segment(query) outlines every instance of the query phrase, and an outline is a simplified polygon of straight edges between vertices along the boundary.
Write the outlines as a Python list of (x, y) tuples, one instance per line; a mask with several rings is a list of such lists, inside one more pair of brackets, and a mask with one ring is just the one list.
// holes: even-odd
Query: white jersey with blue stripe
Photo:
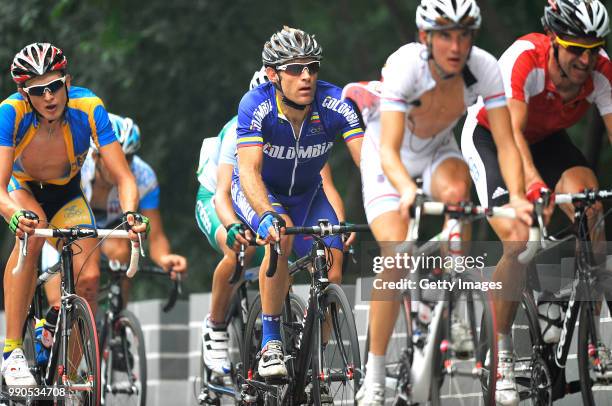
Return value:
[[(272, 193), (288, 196), (293, 196), (312, 189), (321, 181), (320, 172), (326, 162), (336, 137), (341, 136), (347, 143), (363, 137), (363, 130), (358, 116), (351, 104), (344, 102), (341, 98), (341, 89), (325, 81), (317, 81), (317, 87), (313, 102), (298, 134), (294, 134), (293, 127), (284, 114), (282, 108), (282, 102), (272, 82), (265, 83), (247, 93), (242, 99), (239, 106), (236, 145), (238, 149), (248, 147), (261, 147), (263, 151), (262, 177), (265, 184)], [(238, 177), (238, 168), (235, 166), (234, 177)]]
[[(155, 172), (152, 167), (138, 156), (134, 155), (130, 164), (130, 168), (135, 177), (140, 198), (138, 210), (159, 209), (160, 190)], [(118, 188), (115, 186), (109, 192), (107, 199), (106, 210), (102, 212), (95, 210), (96, 223), (99, 228), (103, 228), (108, 226), (118, 220), (122, 216), (122, 212), (119, 200)], [(95, 176), (95, 164), (90, 150), (81, 170), (81, 183), (83, 191), (87, 200), (91, 201), (93, 190), (93, 183)]]

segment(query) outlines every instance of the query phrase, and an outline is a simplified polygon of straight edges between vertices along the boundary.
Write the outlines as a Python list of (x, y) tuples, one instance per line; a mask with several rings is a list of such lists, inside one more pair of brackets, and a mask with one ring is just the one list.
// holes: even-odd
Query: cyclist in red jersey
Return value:
[[(612, 64), (603, 49), (609, 30), (609, 20), (606, 8), (599, 0), (549, 0), (542, 21), (546, 34), (532, 33), (520, 38), (507, 49), (499, 60), (516, 142), (521, 154), (528, 197), (535, 198), (542, 187), (548, 186), (558, 193), (571, 193), (598, 186), (597, 178), (581, 152), (571, 141), (566, 131), (586, 114), (591, 105), (595, 104), (605, 123), (609, 137), (612, 136)], [(462, 150), (483, 205), (496, 206), (508, 203), (508, 192), (500, 173), (496, 148), (492, 139), (486, 110), (480, 106), (470, 110), (462, 133)], [(493, 279), (504, 284), (504, 298), (519, 298), (525, 283), (525, 267), (518, 263), (517, 256), (523, 245), (509, 243), (523, 240), (524, 231), (508, 220), (496, 219), (490, 222), (497, 234), (505, 243), (503, 256), (497, 266)], [(499, 331), (499, 376), (497, 391), (504, 404), (518, 404), (518, 395), (514, 378), (514, 363), (510, 331), (518, 303), (503, 301), (499, 295), (495, 302)], [(603, 241), (603, 221), (597, 222), (601, 217), (601, 204), (589, 216), (591, 226), (598, 225), (591, 237), (594, 241)], [(571, 219), (573, 210), (571, 206), (562, 208)]]

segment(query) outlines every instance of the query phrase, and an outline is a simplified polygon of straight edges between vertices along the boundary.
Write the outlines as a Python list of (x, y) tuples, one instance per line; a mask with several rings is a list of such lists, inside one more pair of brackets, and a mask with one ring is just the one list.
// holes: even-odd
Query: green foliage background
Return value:
[[(103, 99), (109, 111), (134, 118), (142, 128), (144, 144), (140, 155), (156, 169), (162, 189), (162, 209), (165, 226), (175, 250), (187, 256), (191, 264), (188, 288), (195, 291), (207, 288), (218, 257), (210, 248), (195, 224), (193, 213), (197, 183), (195, 172), (202, 139), (214, 135), (236, 112), (238, 102), (247, 89), (252, 74), (260, 65), (261, 47), (270, 35), (286, 24), (314, 33), (323, 46), (325, 58), (321, 78), (339, 85), (356, 80), (376, 79), (387, 56), (403, 44), (415, 39), (414, 17), (417, 1), (383, 0), (308, 0), (259, 2), (243, 0), (176, 0), (172, 2), (157, 0), (2, 0), (0, 56), (2, 98), (16, 90), (8, 72), (13, 55), (26, 44), (37, 41), (49, 41), (63, 48), (68, 58), (73, 84), (90, 88)], [(540, 18), (545, 1), (521, 0), (480, 0), (484, 24), (476, 43), (497, 56), (516, 38), (524, 33), (540, 30)], [(336, 181), (346, 200), (347, 210), (352, 221), (364, 221), (359, 177), (341, 144), (333, 153), (332, 164)], [(12, 244), (11, 236), (2, 230), (1, 258), (5, 259)], [(136, 284), (135, 296), (141, 297), (153, 290), (145, 280)], [(612, 157), (606, 144), (600, 160), (600, 168), (609, 168)], [(580, 144), (586, 126), (582, 123), (573, 134)], [(610, 185), (610, 170), (602, 170), (602, 185)]]

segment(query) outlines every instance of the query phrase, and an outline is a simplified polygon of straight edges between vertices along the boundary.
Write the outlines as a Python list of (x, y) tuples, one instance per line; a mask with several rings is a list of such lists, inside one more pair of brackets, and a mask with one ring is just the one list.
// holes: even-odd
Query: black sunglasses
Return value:
[(35, 85), (28, 87), (24, 87), (23, 89), (28, 95), (35, 96), (43, 96), (46, 91), (48, 91), (53, 94), (65, 86), (66, 76), (64, 76), (50, 82), (46, 84), (39, 85)]
[(278, 66), (275, 70), (283, 71), (288, 74), (292, 76), (297, 76), (301, 75), (306, 68), (310, 74), (315, 74), (319, 72), (320, 66), (320, 61), (313, 61), (306, 63), (290, 63)]

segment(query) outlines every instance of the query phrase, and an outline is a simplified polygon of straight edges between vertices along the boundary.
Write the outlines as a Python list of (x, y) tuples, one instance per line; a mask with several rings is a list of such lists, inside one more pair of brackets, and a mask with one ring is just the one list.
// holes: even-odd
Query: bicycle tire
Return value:
[[(413, 351), (412, 332), (412, 320), (410, 312), (411, 300), (409, 296), (405, 294), (402, 298), (400, 313), (395, 323), (393, 331), (388, 344), (385, 359), (385, 372), (386, 380), (385, 397), (392, 397), (401, 392), (404, 381), (407, 385), (410, 372), (411, 355)], [(366, 366), (368, 361), (370, 340), (370, 327), (368, 322), (368, 325), (364, 352), (363, 371), (364, 377), (367, 372)], [(392, 382), (396, 383), (391, 387)]]
[[(600, 317), (603, 317), (603, 309), (604, 303), (608, 306), (605, 300), (602, 303), (602, 307), (600, 316), (595, 315), (592, 308), (588, 308), (593, 304), (588, 302), (584, 302), (581, 307), (578, 331), (578, 343), (577, 354), (582, 401), (585, 406), (590, 406), (607, 402), (609, 398), (606, 390), (593, 390), (593, 386), (595, 386), (596, 380), (593, 375), (592, 367), (594, 359), (589, 354), (589, 346), (593, 345), (598, 354), (597, 343), (592, 343), (592, 334), (589, 320), (592, 314), (594, 323), (600, 323)], [(608, 352), (612, 347), (612, 340), (608, 339), (606, 345)], [(600, 337), (603, 344), (603, 337)], [(602, 327), (599, 331), (603, 331)]]
[[(238, 295), (235, 295), (228, 310), (228, 314), (225, 318), (229, 337), (229, 343), (230, 359), (233, 369), (237, 371), (241, 368), (240, 361), (241, 363), (241, 357), (243, 346), (243, 338), (245, 330), (245, 326), (242, 320), (241, 304)], [(237, 348), (237, 353), (233, 352)]]
[[(497, 349), (496, 328), (491, 295), (478, 289), (468, 291), (464, 290), (453, 292), (453, 305), (461, 305), (461, 297), (465, 297), (464, 314), (463, 322), (468, 319), (468, 331), (476, 345), (467, 355), (460, 355), (452, 349), (453, 338), (448, 329), (450, 316), (447, 311), (442, 314), (441, 326), (435, 338), (432, 378), (430, 388), (430, 401), (432, 406), (439, 406), (447, 404), (447, 400), (455, 403), (459, 393), (452, 393), (453, 389), (458, 388), (460, 383), (451, 380), (457, 375), (457, 381), (463, 376), (469, 379), (470, 371), (474, 371), (480, 366), (480, 375), (471, 372), (473, 381), (471, 385), (461, 382), (461, 389), (467, 388), (468, 394), (481, 392), (484, 405), (495, 406), (495, 395), (496, 373), (490, 373), (497, 370)], [(465, 281), (478, 282), (484, 282), (479, 275), (471, 274), (462, 274), (461, 279)], [(441, 347), (443, 340), (448, 340), (448, 349), (446, 353), (452, 355), (445, 359)], [(494, 355), (488, 363), (486, 361), (487, 353), (491, 348)], [(449, 362), (452, 366), (453, 375), (447, 374), (448, 369), (445, 364)], [(480, 321), (480, 326), (475, 325)], [(466, 368), (461, 364), (467, 364)]]
[[(74, 296), (70, 303), (72, 308), (67, 318), (71, 323), (69, 327), (71, 333), (68, 339), (68, 365), (63, 366), (63, 371), (60, 365), (54, 372), (54, 382), (63, 387), (63, 378), (77, 384), (90, 384), (91, 390), (72, 391), (68, 388), (68, 395), (64, 398), (58, 398), (56, 401), (58, 405), (73, 405), (75, 400), (82, 406), (99, 406), (101, 401), (101, 381), (100, 356), (95, 320), (92, 312), (88, 304), (82, 297)], [(67, 321), (60, 318), (56, 332), (61, 333), (63, 327), (61, 324)], [(60, 345), (58, 353), (58, 365), (63, 358), (63, 350)], [(81, 365), (85, 361), (85, 371), (81, 370)], [(74, 363), (75, 358), (78, 358), (79, 364)]]
[[(331, 323), (331, 331), (325, 349), (322, 342), (325, 338), (321, 336), (326, 322), (320, 318), (315, 328), (311, 363), (312, 373), (312, 399), (315, 406), (330, 403), (328, 398), (324, 404), (322, 397), (323, 391), (327, 391), (326, 395), (335, 404), (345, 405), (354, 404), (355, 396), (359, 388), (361, 380), (361, 367), (359, 343), (353, 311), (345, 294), (341, 287), (335, 284), (331, 284), (326, 287), (321, 296), (321, 302)], [(350, 349), (345, 348), (345, 343), (350, 344)], [(323, 370), (318, 369), (321, 363)]]
[[(261, 312), (262, 308), (260, 295), (257, 295), (251, 304), (248, 315), (243, 342), (242, 361), (242, 377), (245, 379), (256, 377), (256, 357), (261, 347), (262, 335)], [(295, 294), (290, 293), (291, 314), (300, 319), (293, 321), (298, 321), (303, 318), (305, 306), (304, 301)], [(260, 397), (258, 393), (256, 406), (275, 406), (280, 403), (276, 397), (265, 394)], [(286, 353), (292, 350), (291, 346), (298, 345), (286, 333), (282, 326), (281, 331)], [(292, 364), (293, 360), (290, 360), (287, 366), (289, 377), (293, 378), (294, 369)], [(287, 312), (284, 304), (283, 308), (282, 325), (287, 324)]]
[(37, 382), (40, 384), (41, 380), (42, 372), (41, 368), (37, 364), (36, 357), (37, 357), (35, 345), (36, 341), (35, 336), (35, 330), (36, 318), (28, 316), (24, 324), (23, 333), (23, 350), (30, 370), (33, 374)]
[[(147, 371), (146, 350), (143, 332), (138, 318), (128, 309), (123, 309), (110, 327), (114, 330), (112, 334), (108, 330), (102, 350), (103, 356), (101, 360), (103, 364), (104, 380), (110, 378), (110, 383), (106, 383), (102, 389), (103, 402), (107, 405), (124, 405), (145, 406), (147, 391)], [(116, 352), (122, 354), (123, 362), (120, 368), (112, 368), (119, 362), (119, 358), (111, 363), (112, 370), (108, 371), (108, 365), (105, 361), (106, 356), (111, 356)], [(109, 343), (112, 335), (118, 343)], [(110, 384), (111, 392), (107, 391)], [(118, 393), (111, 393), (116, 389)], [(128, 389), (125, 382), (131, 387)], [(127, 376), (129, 372), (132, 379)], [(123, 377), (123, 381), (117, 380)], [(137, 347), (135, 352), (133, 346)], [(125, 391), (129, 393), (120, 393)]]

